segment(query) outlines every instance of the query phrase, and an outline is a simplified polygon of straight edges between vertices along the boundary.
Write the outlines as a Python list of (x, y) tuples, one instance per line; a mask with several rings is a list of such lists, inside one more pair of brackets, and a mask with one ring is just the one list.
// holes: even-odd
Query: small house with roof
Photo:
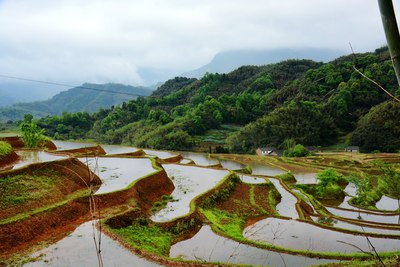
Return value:
[(359, 147), (357, 146), (347, 146), (345, 149), (346, 152), (359, 152)]
[(258, 149), (257, 147), (256, 153), (257, 155), (262, 156), (278, 156), (278, 150), (274, 147), (259, 147)]

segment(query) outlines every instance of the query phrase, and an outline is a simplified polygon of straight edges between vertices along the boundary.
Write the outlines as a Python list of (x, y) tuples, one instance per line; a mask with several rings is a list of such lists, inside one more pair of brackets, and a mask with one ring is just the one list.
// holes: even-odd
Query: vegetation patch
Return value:
[(38, 174), (36, 175), (26, 174), (12, 175), (0, 178), (0, 208), (3, 209), (22, 205), (42, 199), (48, 197), (49, 193), (53, 194), (51, 195), (57, 194), (56, 187), (59, 182), (58, 177), (53, 171), (47, 170), (46, 175), (42, 175)]
[(275, 176), (276, 177), (281, 180), (287, 183), (296, 183), (297, 181), (292, 172), (288, 171), (290, 172), (286, 172), (286, 173)]
[(230, 213), (215, 208), (213, 209), (199, 209), (202, 213), (211, 223), (221, 231), (225, 233), (229, 236), (231, 236), (239, 239), (243, 238), (242, 232), (246, 222), (239, 215)]
[(169, 202), (174, 202), (178, 200), (174, 199), (171, 195), (163, 195), (160, 201), (156, 201), (153, 205), (151, 209), (151, 211), (153, 214), (156, 213), (162, 209), (166, 207)]
[(112, 233), (116, 234), (122, 238), (126, 242), (133, 247), (140, 250), (144, 250), (151, 253), (162, 256), (168, 256), (169, 252), (173, 239), (173, 234), (158, 226), (143, 225), (143, 222), (147, 219), (143, 219), (141, 224), (138, 220), (131, 225), (123, 228), (108, 228)]
[(4, 159), (13, 152), (13, 150), (11, 146), (11, 145), (6, 142), (2, 141), (0, 141), (0, 160)]

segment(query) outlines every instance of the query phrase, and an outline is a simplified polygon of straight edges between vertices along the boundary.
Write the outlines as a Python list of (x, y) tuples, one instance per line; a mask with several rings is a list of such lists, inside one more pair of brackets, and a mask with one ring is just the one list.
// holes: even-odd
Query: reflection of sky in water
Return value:
[(285, 171), (276, 167), (270, 165), (260, 164), (255, 162), (251, 162), (247, 164), (252, 168), (252, 174), (255, 175), (264, 175), (273, 176), (285, 173)]
[(352, 211), (342, 210), (334, 208), (328, 207), (327, 206), (327, 210), (333, 214), (341, 217), (353, 219), (359, 219), (359, 216), (361, 216), (361, 220), (382, 223), (394, 224), (398, 224), (398, 221), (399, 215), (390, 215), (386, 216), (382, 215), (365, 213), (366, 212), (360, 212), (356, 210)]
[[(101, 158), (97, 158), (97, 169), (95, 158), (87, 158), (90, 167), (92, 171), (96, 173), (101, 179), (103, 183), (99, 189), (95, 194), (100, 194), (112, 192), (118, 190), (124, 189), (134, 181), (138, 179), (155, 171), (155, 170), (152, 166), (151, 160), (146, 158)], [(80, 158), (81, 161), (86, 164), (86, 158)]]
[(52, 141), (56, 146), (58, 151), (59, 150), (66, 150), (82, 148), (87, 147), (92, 147), (97, 145), (96, 143), (84, 142), (74, 142), (66, 141), (52, 140)]
[(148, 155), (156, 156), (162, 159), (170, 158), (179, 155), (176, 153), (166, 151), (162, 151), (147, 149), (143, 149), (144, 152)]
[(276, 207), (276, 209), (281, 216), (286, 216), (292, 218), (298, 218), (299, 216), (297, 211), (295, 205), (297, 202), (297, 198), (294, 196), (283, 187), (280, 183), (278, 179), (270, 178), (269, 180), (271, 181), (282, 197), (280, 202)]
[(14, 164), (13, 168), (15, 169), (23, 167), (33, 163), (47, 162), (52, 161), (69, 158), (66, 156), (55, 155), (42, 151), (27, 151), (29, 150), (24, 151), (20, 150), (22, 151), (16, 151), (16, 153), (22, 158)]
[[(359, 248), (369, 252), (371, 251), (368, 242), (364, 236), (359, 236), (330, 230), (306, 223), (295, 220), (286, 220), (275, 218), (267, 218), (256, 223), (246, 228), (243, 233), (245, 237), (251, 240), (268, 243), (283, 247), (311, 251), (319, 251), (327, 252), (331, 251), (345, 253), (360, 252)], [(378, 251), (397, 251), (400, 246), (400, 239), (374, 238), (368, 237)], [(356, 245), (357, 248), (348, 244)]]
[(105, 150), (106, 154), (118, 154), (129, 153), (134, 152), (138, 150), (137, 148), (125, 146), (111, 145), (101, 145), (101, 147)]
[(189, 260), (208, 261), (228, 263), (244, 264), (260, 266), (300, 266), (307, 266), (325, 263), (335, 261), (322, 259), (315, 259), (271, 251), (266, 250), (239, 243), (221, 236), (215, 234), (208, 225), (204, 225), (201, 229), (195, 236), (187, 240), (179, 242), (171, 247), (170, 253), (170, 257), (182, 257)]
[(163, 167), (175, 185), (175, 189), (171, 195), (177, 201), (168, 203), (166, 207), (152, 216), (151, 219), (158, 222), (167, 221), (187, 214), (190, 210), (190, 201), (197, 196), (211, 189), (226, 176), (229, 172), (226, 170), (211, 169), (192, 166), (188, 166), (172, 164), (164, 164)]
[(196, 165), (205, 166), (215, 165), (219, 163), (219, 161), (215, 159), (211, 158), (208, 157), (208, 154), (199, 153), (187, 152), (180, 152), (181, 155), (185, 158), (186, 158), (190, 159), (194, 161)]
[(387, 196), (383, 195), (381, 199), (376, 203), (376, 207), (381, 210), (386, 210), (393, 211), (399, 209), (399, 203), (397, 199), (394, 199)]
[(220, 159), (219, 160), (219, 161), (223, 167), (223, 168), (231, 170), (239, 170), (244, 168), (246, 166), (238, 162), (230, 160)]
[(297, 182), (297, 184), (317, 184), (316, 175), (316, 173), (293, 173), (294, 176)]
[(260, 177), (256, 177), (248, 175), (241, 174), (237, 174), (240, 178), (242, 182), (250, 184), (260, 184), (268, 182), (266, 180), (266, 179)]
[[(377, 233), (391, 235), (400, 235), (400, 230), (394, 230), (378, 228), (363, 226), (362, 227), (358, 225), (334, 219), (331, 226), (339, 228), (353, 230), (361, 232), (373, 233)], [(316, 222), (320, 221), (319, 220), (319, 217), (313, 216), (311, 216), (312, 220)]]
[[(44, 255), (40, 260), (22, 265), (25, 267), (48, 266), (52, 267), (79, 266), (98, 266), (98, 261), (92, 233), (93, 230), (91, 222), (86, 222), (77, 228), (73, 233), (54, 244), (46, 248), (31, 255), (31, 257), (36, 257), (42, 254)], [(101, 253), (104, 266), (134, 266), (153, 267), (162, 266), (155, 263), (150, 262), (134, 254), (104, 234), (101, 237)]]

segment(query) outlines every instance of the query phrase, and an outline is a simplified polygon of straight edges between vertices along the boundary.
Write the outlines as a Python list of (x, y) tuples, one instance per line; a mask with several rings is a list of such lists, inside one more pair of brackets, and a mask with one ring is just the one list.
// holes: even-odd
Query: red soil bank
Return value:
[(0, 259), (11, 253), (19, 251), (29, 247), (34, 244), (47, 239), (50, 237), (54, 237), (66, 231), (65, 227), (69, 227), (74, 222), (89, 214), (89, 207), (88, 198), (82, 198), (70, 202), (66, 204), (48, 211), (29, 216), (28, 218), (12, 223), (0, 225)]
[[(78, 199), (72, 200), (67, 203), (57, 207), (52, 208), (46, 211), (31, 215), (25, 218), (12, 223), (0, 224), (0, 258), (10, 253), (15, 252), (28, 247), (38, 242), (60, 234), (66, 231), (65, 227), (70, 227), (73, 222), (87, 216), (85, 220), (89, 219), (89, 197), (83, 197)], [(90, 176), (86, 165), (85, 165), (75, 158), (45, 163), (32, 164), (25, 168), (4, 172), (0, 174), (0, 179), (5, 179), (10, 175), (26, 174), (27, 175), (32, 174), (45, 168), (55, 170), (63, 179), (59, 189), (65, 196), (77, 190), (87, 188), (87, 184), (99, 185), (102, 181), (91, 172)], [(47, 204), (56, 203), (63, 199), (58, 196), (52, 196), (50, 191), (44, 199), (40, 199), (36, 202), (14, 208), (6, 209), (0, 211), (0, 217), (5, 218), (20, 213), (27, 212), (31, 209), (41, 207)]]
[(0, 168), (9, 164), (19, 159), (19, 157), (13, 150), (12, 153), (11, 153), (4, 158), (2, 159), (0, 159)]
[(8, 143), (14, 148), (22, 148), (24, 147), (24, 143), (20, 137), (16, 136), (11, 136), (13, 137), (4, 137), (0, 139), (0, 141), (4, 141)]
[(22, 175), (27, 176), (36, 174), (42, 176), (47, 174), (42, 172), (49, 170), (52, 175), (56, 174), (61, 182), (57, 185), (55, 185), (57, 189), (57, 194), (53, 190), (35, 201), (28, 202), (17, 206), (11, 206), (8, 208), (4, 208), (0, 210), (0, 220), (28, 210), (38, 208), (55, 203), (64, 199), (70, 194), (78, 190), (86, 189), (91, 184), (95, 186), (101, 185), (101, 181), (97, 176), (92, 173), (89, 174), (87, 167), (77, 159), (71, 158), (65, 160), (43, 163), (33, 164), (21, 169), (13, 170), (0, 173), (0, 179), (7, 179), (8, 176)]
[[(13, 137), (6, 137), (0, 138), (0, 141), (4, 141), (8, 143), (14, 148), (22, 148), (25, 146), (23, 141), (20, 137), (16, 136), (11, 136)], [(55, 144), (52, 141), (48, 140), (45, 145), (44, 147), (47, 149), (52, 150), (56, 150), (57, 148)]]
[(65, 150), (60, 150), (56, 152), (59, 153), (60, 153), (72, 155), (79, 155), (83, 156), (88, 155), (88, 156), (105, 155), (106, 153), (104, 149), (101, 146), (97, 145), (98, 146), (86, 147), (82, 148)]
[(163, 169), (158, 172), (154, 174), (148, 176), (138, 181), (130, 188), (105, 194), (95, 196), (101, 207), (111, 207), (120, 204), (124, 203), (128, 200), (133, 198), (137, 200), (143, 211), (147, 212), (152, 206), (154, 202), (160, 200), (163, 195), (168, 195), (172, 193), (174, 189), (174, 186), (172, 182), (168, 177), (165, 171)]

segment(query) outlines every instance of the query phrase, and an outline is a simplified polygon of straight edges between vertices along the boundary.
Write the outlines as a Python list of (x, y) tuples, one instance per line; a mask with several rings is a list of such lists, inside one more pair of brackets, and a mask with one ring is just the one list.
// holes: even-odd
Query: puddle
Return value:
[(283, 187), (280, 183), (278, 179), (270, 178), (269, 180), (271, 181), (282, 197), (280, 202), (276, 207), (276, 209), (281, 216), (284, 216), (292, 218), (299, 218), (298, 212), (297, 211), (295, 205), (297, 202), (297, 198), (294, 196)]
[[(365, 236), (360, 236), (338, 232), (322, 228), (306, 223), (294, 220), (286, 220), (275, 218), (267, 218), (256, 223), (248, 227), (244, 230), (243, 235), (250, 240), (268, 243), (282, 247), (308, 251), (329, 252), (351, 253), (360, 252), (360, 249), (368, 252), (372, 251)], [(396, 239), (380, 238), (368, 237), (375, 247), (377, 251), (397, 251), (400, 246), (400, 240)]]
[(245, 168), (245, 165), (235, 161), (223, 159), (219, 159), (219, 161), (221, 164), (223, 168), (231, 170), (239, 170)]
[(97, 160), (97, 167), (95, 158), (79, 158), (85, 165), (87, 159), (89, 164), (90, 169), (98, 175), (101, 179), (103, 183), (99, 189), (95, 194), (102, 194), (111, 192), (123, 189), (130, 185), (134, 181), (138, 179), (155, 171), (155, 170), (152, 166), (151, 160), (147, 158), (106, 158), (99, 157)]
[(179, 154), (166, 151), (162, 151), (147, 149), (143, 149), (144, 152), (148, 155), (152, 156), (156, 156), (161, 159), (165, 159), (177, 156)]
[(219, 161), (213, 158), (209, 158), (208, 155), (208, 154), (199, 153), (189, 152), (180, 152), (183, 157), (186, 158), (190, 159), (194, 161), (196, 165), (205, 166), (207, 166), (219, 164)]
[(399, 209), (399, 204), (398, 200), (387, 196), (383, 195), (381, 199), (376, 203), (376, 207), (381, 210), (395, 211), (395, 210)]
[(52, 141), (56, 146), (58, 151), (59, 150), (66, 150), (82, 148), (87, 147), (92, 147), (97, 145), (96, 143), (84, 142), (74, 142), (68, 141), (52, 140)]
[(133, 147), (126, 146), (110, 145), (101, 145), (101, 146), (107, 154), (118, 154), (129, 153), (138, 151), (138, 149)]
[(190, 201), (197, 196), (211, 189), (223, 179), (229, 172), (226, 170), (210, 169), (193, 166), (188, 166), (172, 164), (164, 164), (163, 167), (174, 184), (175, 185), (175, 189), (171, 195), (175, 201), (173, 202), (169, 202), (166, 207), (155, 214), (151, 218), (153, 221), (160, 222), (168, 221), (186, 214), (190, 212)]
[[(98, 261), (92, 233), (93, 230), (91, 222), (87, 222), (78, 227), (75, 231), (68, 236), (44, 249), (33, 254), (32, 257), (36, 257), (44, 253), (44, 256), (38, 261), (25, 264), (24, 267), (49, 266), (54, 267), (77, 266), (98, 266)], [(132, 253), (121, 245), (104, 234), (101, 235), (101, 253), (104, 266), (133, 266), (156, 267), (161, 265), (151, 262)]]
[(171, 247), (170, 253), (170, 257), (181, 257), (187, 260), (242, 264), (261, 266), (307, 266), (332, 262), (335, 260), (320, 259), (316, 259), (270, 251), (243, 244), (227, 238), (216, 235), (212, 230), (210, 226), (206, 225), (201, 228), (201, 229), (195, 236), (187, 240), (179, 242)]
[(42, 151), (31, 151), (25, 150), (27, 151), (16, 151), (16, 153), (22, 158), (14, 164), (13, 169), (15, 169), (23, 167), (33, 163), (47, 162), (52, 161), (69, 158), (66, 156), (55, 155)]
[(273, 166), (269, 165), (260, 164), (255, 162), (249, 162), (248, 164), (252, 169), (252, 174), (255, 175), (260, 175), (275, 176), (277, 175), (286, 173), (287, 172), (283, 170)]
[(394, 224), (398, 224), (399, 216), (400, 215), (387, 215), (371, 214), (360, 211), (360, 212), (356, 210), (352, 211), (342, 210), (334, 208), (329, 207), (325, 208), (331, 213), (337, 216), (338, 216), (346, 218), (359, 220), (360, 219), (366, 221), (381, 223)]
[(317, 173), (293, 173), (294, 176), (297, 182), (295, 183), (298, 184), (317, 184), (317, 180), (316, 177)]
[(250, 184), (262, 184), (267, 182), (266, 179), (260, 177), (256, 177), (248, 175), (238, 174), (242, 182)]

